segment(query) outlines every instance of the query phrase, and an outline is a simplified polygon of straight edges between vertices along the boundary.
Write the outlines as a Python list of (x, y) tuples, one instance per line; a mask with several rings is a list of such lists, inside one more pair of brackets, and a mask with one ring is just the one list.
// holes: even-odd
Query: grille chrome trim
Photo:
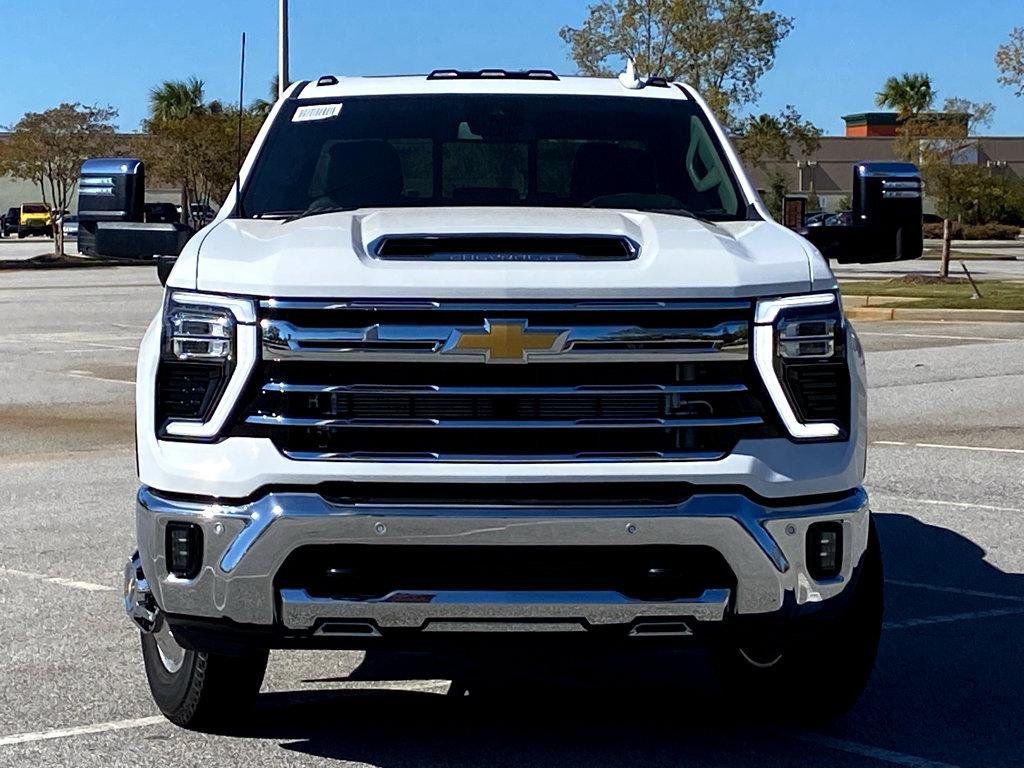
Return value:
[(573, 311), (646, 310), (750, 310), (752, 306), (751, 300), (619, 300), (613, 299), (572, 302), (513, 300), (490, 302), (451, 300), (383, 299), (367, 300), (264, 299), (259, 302), (261, 310), (299, 310), (320, 311), (343, 310), (422, 310), (494, 312), (496, 308), (515, 311)]
[(764, 421), (760, 416), (716, 418), (644, 419), (627, 419), (535, 420), (497, 420), (493, 419), (461, 420), (419, 418), (382, 418), (328, 419), (263, 415), (251, 415), (244, 420), (249, 424), (290, 427), (343, 428), (422, 428), (455, 429), (491, 428), (510, 429), (618, 428), (635, 429), (651, 428), (700, 427), (731, 427), (761, 425)]
[(722, 452), (701, 452), (697, 451), (675, 452), (650, 451), (646, 452), (581, 452), (574, 454), (533, 454), (526, 456), (468, 455), (464, 454), (380, 452), (361, 451), (351, 452), (326, 452), (285, 450), (281, 453), (290, 459), (300, 461), (362, 461), (385, 462), (430, 462), (443, 461), (469, 463), (489, 463), (500, 462), (504, 464), (542, 463), (569, 463), (578, 464), (583, 461), (591, 463), (633, 461), (712, 461), (721, 459)]
[(602, 395), (650, 395), (673, 394), (728, 393), (746, 392), (748, 388), (743, 383), (693, 385), (619, 385), (537, 386), (533, 385), (520, 387), (424, 385), (410, 384), (343, 384), (339, 385), (269, 382), (261, 387), (263, 393), (341, 393), (415, 395), (577, 395), (585, 396)]
[[(268, 360), (344, 361), (349, 360), (412, 362), (431, 361), (448, 362), (487, 361), (486, 351), (457, 349), (453, 343), (469, 329), (454, 325), (379, 324), (354, 328), (301, 327), (285, 320), (268, 318), (261, 321), (263, 356)], [(744, 320), (722, 322), (712, 328), (645, 328), (623, 325), (592, 325), (570, 327), (530, 327), (531, 333), (556, 333), (563, 343), (550, 350), (527, 349), (523, 351), (523, 362), (596, 362), (744, 360), (748, 358), (749, 326)]]

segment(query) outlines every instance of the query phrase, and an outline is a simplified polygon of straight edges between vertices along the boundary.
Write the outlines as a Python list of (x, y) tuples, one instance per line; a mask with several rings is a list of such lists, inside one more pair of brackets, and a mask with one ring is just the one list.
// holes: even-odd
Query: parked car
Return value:
[(849, 226), (852, 224), (853, 220), (852, 210), (844, 210), (828, 216), (824, 219), (824, 224), (828, 226)]
[(10, 207), (0, 220), (0, 235), (7, 237), (17, 233), (20, 216), (20, 211), (19, 207)]
[(805, 216), (804, 225), (806, 227), (810, 227), (821, 226), (829, 215), (827, 212), (818, 211), (809, 213)]
[(150, 692), (161, 712), (178, 725), (216, 729), (241, 715), (260, 690), (271, 648), (455, 649), (550, 643), (622, 647), (639, 656), (656, 644), (704, 642), (736, 706), (747, 712), (815, 719), (843, 712), (857, 699), (871, 672), (881, 632), (883, 587), (879, 544), (865, 491), (866, 393), (862, 347), (843, 314), (835, 278), (819, 250), (773, 220), (726, 140), (726, 132), (694, 88), (657, 79), (558, 77), (551, 72), (441, 72), (424, 77), (322, 79), (299, 85), (250, 148), (239, 215), (188, 241), (166, 279), (163, 305), (141, 342), (137, 374), (137, 548), (125, 568), (124, 607), (139, 631)]
[[(216, 213), (209, 204), (190, 203), (190, 224), (198, 228), (210, 223), (216, 217)], [(182, 208), (179, 203), (175, 208), (180, 218)]]
[(61, 224), (63, 235), (65, 239), (77, 239), (79, 226), (78, 215), (67, 215), (62, 217)]
[(18, 224), (18, 239), (31, 235), (48, 236), (52, 234), (52, 221), (50, 209), (44, 203), (24, 203), (20, 208)]
[(159, 223), (172, 223), (180, 221), (179, 207), (171, 203), (160, 202), (144, 203), (144, 217), (146, 222)]

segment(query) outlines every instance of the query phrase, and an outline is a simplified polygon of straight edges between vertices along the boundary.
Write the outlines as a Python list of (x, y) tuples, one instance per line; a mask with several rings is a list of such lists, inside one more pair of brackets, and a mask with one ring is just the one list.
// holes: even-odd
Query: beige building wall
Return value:
[[(766, 163), (767, 172), (781, 171), (789, 182), (789, 191), (808, 193), (813, 188), (826, 210), (835, 210), (841, 198), (852, 193), (853, 165), (860, 161), (887, 161), (898, 160), (893, 153), (893, 137), (822, 137), (819, 149), (810, 156), (802, 157), (794, 146), (792, 161)], [(989, 168), (992, 174), (1024, 179), (1024, 137), (978, 137), (978, 164)], [(749, 169), (756, 187), (762, 189), (766, 188), (768, 175), (763, 169)], [(933, 212), (933, 201), (925, 198), (925, 212)]]

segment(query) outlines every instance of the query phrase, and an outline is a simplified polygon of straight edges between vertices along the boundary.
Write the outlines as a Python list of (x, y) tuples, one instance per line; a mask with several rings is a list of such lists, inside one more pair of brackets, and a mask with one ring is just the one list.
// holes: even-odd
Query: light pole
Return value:
[(288, 23), (288, 0), (279, 0), (279, 35), (278, 58), (278, 99), (283, 95), (289, 83), (288, 65), (289, 61), (288, 44), (289, 40)]

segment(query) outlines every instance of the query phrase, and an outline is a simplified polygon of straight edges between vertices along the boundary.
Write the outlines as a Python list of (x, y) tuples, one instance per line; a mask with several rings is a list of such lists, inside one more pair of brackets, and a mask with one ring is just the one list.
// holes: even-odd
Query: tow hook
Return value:
[(159, 612), (143, 572), (138, 551), (136, 551), (129, 560), (125, 567), (124, 574), (124, 608), (127, 615), (145, 634), (153, 631), (158, 623)]

